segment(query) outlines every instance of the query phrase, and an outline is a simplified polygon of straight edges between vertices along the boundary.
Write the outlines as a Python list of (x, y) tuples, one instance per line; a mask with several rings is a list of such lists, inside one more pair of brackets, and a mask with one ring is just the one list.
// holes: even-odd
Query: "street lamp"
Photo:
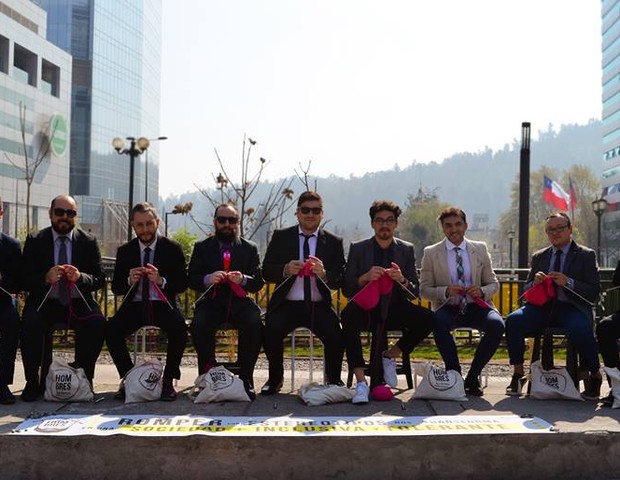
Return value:
[(117, 153), (129, 155), (130, 159), (129, 186), (128, 213), (128, 223), (127, 238), (130, 242), (132, 237), (131, 218), (131, 211), (133, 207), (134, 184), (135, 162), (136, 157), (148, 149), (150, 142), (148, 138), (142, 137), (137, 139), (134, 137), (126, 137), (126, 140), (130, 140), (130, 145), (128, 149), (125, 148), (125, 140), (119, 137), (113, 139), (112, 144)]
[[(148, 151), (147, 149), (145, 156), (145, 197), (144, 195), (145, 202), (148, 202)], [(147, 139), (150, 141), (161, 141), (166, 140), (169, 138), (166, 136), (159, 136), (161, 137)]]
[(509, 230), (507, 234), (509, 241), (509, 268), (512, 269), (513, 267), (513, 241), (515, 237), (515, 236), (514, 226), (513, 229)]
[(597, 256), (599, 263), (601, 260), (601, 220), (603, 215), (607, 209), (608, 203), (605, 199), (601, 197), (592, 201), (592, 207), (593, 211), (597, 217)]
[(168, 237), (168, 216), (171, 215), (182, 214), (184, 215), (188, 213), (192, 210), (193, 204), (192, 202), (188, 202), (184, 204), (176, 204), (171, 212), (165, 212), (164, 217), (165, 215), (165, 236)]

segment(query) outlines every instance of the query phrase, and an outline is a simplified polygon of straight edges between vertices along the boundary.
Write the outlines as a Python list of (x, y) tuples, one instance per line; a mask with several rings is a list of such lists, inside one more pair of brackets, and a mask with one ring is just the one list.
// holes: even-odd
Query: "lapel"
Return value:
[(568, 272), (573, 260), (576, 257), (578, 249), (574, 241), (571, 240), (571, 244), (567, 254), (567, 257), (565, 261), (564, 267), (564, 271), (565, 275)]
[(322, 260), (326, 258), (327, 250), (327, 237), (322, 229), (319, 229), (317, 240), (316, 250), (315, 255)]
[(77, 228), (73, 228), (73, 237), (71, 243), (71, 264), (75, 266), (79, 265), (81, 251), (80, 250), (80, 245), (81, 235)]
[(539, 264), (537, 269), (535, 270), (539, 271), (543, 271), (544, 273), (548, 273), (552, 254), (553, 250), (553, 247), (549, 246), (548, 248), (544, 250), (540, 256)]
[(478, 271), (478, 267), (480, 263), (479, 254), (477, 248), (471, 242), (467, 241), (467, 251), (469, 258), (470, 267), (471, 273), (471, 278), (474, 285), (481, 284), (478, 280), (480, 272)]
[(435, 254), (438, 264), (438, 271), (441, 272), (441, 278), (436, 279), (438, 284), (443, 284), (447, 285), (451, 284), (451, 279), (449, 266), (448, 261), (448, 254), (445, 237), (437, 246), (435, 249)]

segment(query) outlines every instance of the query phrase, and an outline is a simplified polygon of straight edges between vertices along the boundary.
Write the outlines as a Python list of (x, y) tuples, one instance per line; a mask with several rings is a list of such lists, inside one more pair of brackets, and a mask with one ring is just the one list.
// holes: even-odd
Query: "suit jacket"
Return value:
[[(16, 293), (22, 290), (23, 286), (23, 263), (22, 254), (19, 241), (3, 233), (0, 233), (0, 272), (2, 276), (0, 286), (7, 291), (11, 293)], [(4, 292), (0, 292), (0, 305), (4, 306), (12, 304), (12, 297), (8, 296)]]
[[(29, 293), (26, 302), (28, 304), (33, 302), (38, 306), (49, 290), (50, 285), (45, 282), (45, 276), (49, 269), (55, 265), (52, 227), (48, 227), (35, 234), (30, 234), (26, 240), (23, 253), (24, 271), (24, 287)], [(80, 271), (81, 275), (76, 285), (89, 302), (95, 303), (93, 292), (103, 287), (105, 278), (101, 263), (101, 257), (97, 241), (94, 236), (78, 228), (73, 228), (71, 263)]]
[[(600, 280), (595, 251), (572, 241), (564, 264), (564, 269), (563, 273), (568, 277), (574, 280), (574, 291), (592, 303), (596, 303), (600, 288)], [(532, 287), (535, 274), (540, 271), (545, 273), (549, 273), (549, 267), (553, 251), (553, 247), (549, 246), (534, 253), (532, 257), (531, 269), (526, 280), (525, 289), (526, 290)], [(574, 294), (570, 290), (565, 289), (569, 302), (574, 306), (585, 314), (590, 318), (592, 314), (592, 306)]]
[[(269, 302), (268, 309), (270, 310), (281, 304), (285, 299), (295, 280), (295, 276), (285, 277), (283, 273), (285, 264), (292, 260), (299, 260), (299, 227), (297, 226), (275, 231), (268, 246), (263, 265), (263, 275), (266, 281), (277, 284)], [(324, 301), (331, 303), (331, 294), (330, 289), (338, 289), (341, 285), (344, 266), (345, 262), (342, 238), (334, 235), (322, 229), (319, 229), (315, 256), (322, 260), (326, 273), (325, 281), (317, 279), (317, 287)]]
[(620, 284), (620, 260), (619, 260), (616, 268), (613, 275), (613, 285), (615, 286), (619, 286)]
[[(150, 263), (157, 267), (160, 275), (166, 279), (166, 285), (162, 290), (168, 300), (173, 307), (177, 306), (177, 295), (186, 290), (188, 285), (185, 258), (180, 244), (158, 234), (154, 257)], [(119, 247), (117, 251), (115, 268), (112, 283), (112, 290), (115, 295), (128, 295), (125, 301), (130, 302), (138, 289), (134, 287), (130, 290), (128, 279), (130, 269), (142, 266), (142, 261), (138, 238), (135, 238)]]
[[(344, 295), (349, 298), (353, 297), (361, 288), (358, 283), (358, 278), (376, 264), (374, 260), (375, 238), (371, 238), (352, 243), (350, 246), (349, 253), (344, 275), (343, 290)], [(394, 255), (393, 262), (399, 266), (403, 275), (410, 283), (405, 287), (417, 296), (418, 293), (418, 279), (416, 269), (415, 251), (413, 244), (395, 237), (393, 241)], [(403, 292), (398, 297), (406, 300), (413, 297), (403, 289), (399, 288), (393, 292)]]
[[(223, 264), (223, 258), (220, 248), (219, 242), (214, 235), (204, 240), (195, 244), (189, 265), (189, 287), (198, 292), (202, 292), (206, 290), (203, 280), (205, 275), (224, 269)], [(238, 237), (232, 245), (230, 271), (239, 271), (246, 276), (246, 284), (241, 286), (249, 293), (256, 293), (263, 287), (264, 283), (261, 272), (258, 250), (256, 244)], [(218, 298), (232, 298), (233, 302), (246, 301), (247, 298), (240, 298), (234, 295), (230, 297), (230, 287), (226, 285), (215, 285), (219, 292)], [(208, 293), (198, 302), (211, 301), (212, 297)]]
[[(448, 286), (452, 284), (448, 262), (448, 257), (446, 247), (446, 238), (441, 241), (425, 248), (422, 262), (420, 280), (420, 289), (422, 297), (431, 301), (431, 306), (434, 312), (447, 303), (446, 293)], [(467, 251), (470, 262), (472, 281), (473, 285), (479, 286), (482, 290), (484, 299), (492, 305), (492, 297), (499, 289), (499, 283), (492, 267), (490, 255), (484, 242), (466, 239), (467, 245)]]

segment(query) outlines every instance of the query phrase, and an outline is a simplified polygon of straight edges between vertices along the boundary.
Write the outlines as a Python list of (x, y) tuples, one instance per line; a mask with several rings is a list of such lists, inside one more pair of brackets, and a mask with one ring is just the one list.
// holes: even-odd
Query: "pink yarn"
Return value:
[(384, 385), (378, 385), (373, 388), (371, 394), (373, 399), (379, 401), (388, 401), (394, 398), (394, 394), (388, 386)]

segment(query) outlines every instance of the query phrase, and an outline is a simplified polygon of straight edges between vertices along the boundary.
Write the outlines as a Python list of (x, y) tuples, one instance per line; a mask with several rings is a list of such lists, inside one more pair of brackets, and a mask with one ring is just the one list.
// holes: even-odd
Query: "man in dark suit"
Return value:
[(198, 358), (198, 374), (205, 373), (207, 364), (216, 365), (215, 349), (216, 333), (222, 322), (230, 322), (239, 330), (238, 349), (239, 376), (244, 382), (249, 393), (254, 394), (253, 379), (254, 367), (259, 354), (262, 342), (262, 325), (260, 308), (245, 292), (255, 293), (261, 289), (264, 284), (261, 273), (258, 250), (254, 243), (239, 237), (239, 213), (233, 205), (223, 204), (216, 208), (214, 219), (215, 235), (195, 244), (189, 266), (189, 286), (201, 295), (196, 303), (194, 317), (190, 330)]
[(529, 303), (509, 315), (506, 320), (506, 337), (510, 361), (514, 368), (513, 378), (505, 393), (518, 396), (523, 375), (524, 347), (524, 339), (527, 333), (537, 332), (548, 326), (557, 326), (565, 329), (589, 372), (589, 376), (584, 381), (585, 390), (581, 395), (586, 399), (593, 400), (599, 398), (602, 380), (592, 322), (592, 307), (598, 296), (600, 289), (600, 281), (595, 252), (587, 247), (578, 244), (571, 239), (573, 228), (569, 217), (564, 213), (557, 212), (547, 216), (545, 223), (545, 231), (551, 245), (534, 253), (525, 286), (525, 291), (550, 279), (554, 283), (556, 295), (541, 307)]
[[(182, 248), (178, 243), (157, 234), (160, 221), (155, 208), (150, 203), (142, 202), (134, 206), (131, 213), (131, 223), (137, 237), (120, 247), (117, 252), (112, 288), (113, 294), (125, 296), (122, 304), (107, 324), (106, 339), (109, 351), (122, 379), (133, 366), (127, 347), (125, 338), (142, 326), (154, 325), (167, 332), (168, 344), (166, 363), (163, 375), (163, 385), (161, 400), (168, 401), (176, 400), (177, 395), (173, 385), (173, 379), (180, 379), (180, 365), (186, 343), (187, 331), (185, 321), (177, 305), (177, 295), (186, 290), (187, 286), (186, 263)], [(124, 400), (124, 390), (121, 386), (115, 398)]]
[[(433, 325), (433, 314), (430, 310), (413, 304), (409, 301), (418, 291), (418, 279), (416, 271), (414, 246), (394, 236), (402, 209), (392, 201), (375, 201), (370, 208), (371, 226), (375, 233), (373, 237), (351, 244), (345, 270), (343, 292), (349, 298), (349, 302), (341, 314), (348, 364), (353, 371), (357, 381), (356, 392), (352, 402), (358, 404), (368, 403), (369, 388), (365, 378), (364, 369), (365, 364), (362, 352), (360, 333), (362, 329), (371, 329), (374, 335), (381, 335), (391, 329), (402, 330), (403, 335), (390, 349), (373, 354), (376, 365), (372, 365), (371, 384), (386, 383), (392, 387), (397, 387), (396, 358), (404, 353), (408, 354), (431, 332)], [(367, 311), (358, 305), (356, 294), (363, 296), (370, 294), (365, 291), (359, 293), (364, 287), (384, 278), (391, 282), (390, 291), (381, 295), (375, 307)], [(381, 345), (384, 339), (376, 339), (376, 345)]]
[[(19, 292), (22, 288), (22, 256), (19, 241), (3, 233), (0, 233), (0, 404), (15, 404), (15, 398), (8, 387), (13, 381), (14, 369), (19, 333), (19, 317), (12, 294)], [(0, 197), (0, 220), (3, 215), (3, 203)]]
[(283, 379), (283, 338), (298, 327), (306, 327), (315, 333), (323, 343), (325, 351), (325, 368), (328, 384), (342, 384), (340, 377), (343, 352), (339, 319), (332, 306), (331, 291), (340, 287), (345, 260), (342, 239), (320, 228), (323, 217), (322, 199), (317, 192), (305, 191), (298, 199), (296, 213), (298, 225), (285, 229), (275, 231), (267, 249), (263, 265), (263, 274), (266, 281), (277, 284), (268, 305), (265, 327), (264, 349), (269, 361), (269, 378), (260, 392), (268, 396), (281, 390)]
[[(606, 317), (601, 320), (597, 327), (596, 332), (599, 348), (605, 366), (609, 368), (620, 368), (620, 358), (618, 346), (618, 340), (620, 337), (620, 310), (611, 315)], [(613, 276), (613, 283), (614, 287), (620, 287), (620, 262), (619, 260)], [(600, 401), (605, 406), (612, 406), (614, 399), (612, 391), (608, 395)]]
[(493, 356), (500, 342), (504, 332), (504, 321), (492, 302), (492, 297), (499, 289), (499, 283), (493, 270), (490, 256), (485, 243), (468, 239), (464, 236), (468, 226), (465, 212), (459, 208), (449, 207), (441, 212), (438, 218), (445, 236), (443, 240), (424, 249), (420, 279), (420, 289), (422, 297), (431, 301), (435, 314), (434, 339), (444, 361), (446, 370), (453, 370), (461, 372), (457, 349), (452, 332), (456, 327), (470, 327), (484, 333), (481, 339), (463, 386), (467, 394), (481, 397), (483, 393), (478, 378), (483, 368)]
[(26, 382), (22, 397), (23, 401), (36, 401), (40, 394), (39, 381), (39, 368), (41, 364), (44, 337), (55, 324), (62, 323), (75, 331), (75, 357), (74, 366), (83, 368), (87, 377), (92, 383), (96, 361), (103, 345), (105, 320), (93, 295), (95, 291), (103, 287), (105, 278), (102, 268), (99, 248), (95, 237), (74, 226), (78, 208), (75, 201), (71, 196), (61, 195), (53, 199), (49, 212), (51, 226), (27, 237), (24, 248), (24, 288), (29, 292), (22, 315), (21, 346)]

